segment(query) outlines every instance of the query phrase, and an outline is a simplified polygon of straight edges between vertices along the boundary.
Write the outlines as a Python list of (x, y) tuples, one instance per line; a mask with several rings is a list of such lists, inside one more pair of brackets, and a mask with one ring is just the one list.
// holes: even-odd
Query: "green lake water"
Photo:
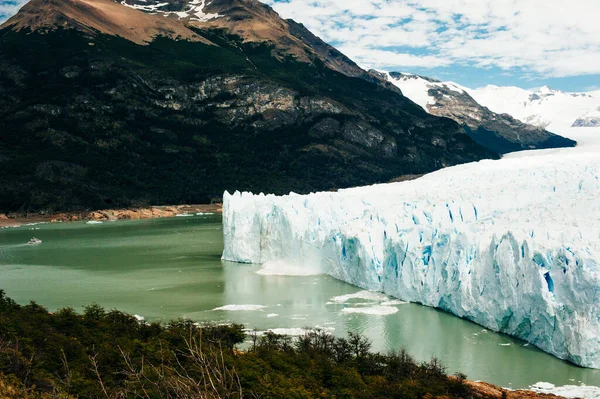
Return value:
[[(483, 380), (506, 387), (523, 388), (542, 380), (557, 385), (600, 385), (600, 370), (583, 369), (559, 360), (515, 339), (488, 331), (477, 325), (437, 310), (414, 304), (392, 305), (398, 312), (386, 315), (351, 313), (348, 309), (369, 308), (378, 302), (357, 298), (342, 302), (331, 298), (361, 291), (355, 287), (326, 276), (291, 277), (287, 276), (264, 276), (255, 273), (260, 267), (220, 261), (223, 244), (220, 214), (198, 216), (88, 224), (84, 222), (49, 224), (0, 229), (0, 288), (16, 301), (24, 304), (32, 300), (52, 310), (68, 306), (80, 311), (83, 306), (94, 302), (104, 306), (143, 316), (148, 320), (168, 320), (183, 317), (198, 321), (237, 322), (256, 330), (277, 329), (282, 332), (309, 326), (320, 326), (339, 336), (351, 331), (366, 335), (372, 340), (374, 349), (384, 351), (405, 347), (417, 360), (427, 360), (434, 356), (440, 357), (451, 373), (461, 370), (472, 380)], [(212, 310), (227, 305), (262, 305), (262, 309), (232, 311)], [(34, 236), (44, 240), (41, 245), (26, 245), (27, 241)]]

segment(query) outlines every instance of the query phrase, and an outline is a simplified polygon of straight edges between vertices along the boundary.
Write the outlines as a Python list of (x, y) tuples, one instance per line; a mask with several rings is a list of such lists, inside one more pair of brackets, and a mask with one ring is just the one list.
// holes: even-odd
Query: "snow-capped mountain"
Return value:
[(573, 123), (572, 127), (600, 127), (600, 106), (579, 118)]
[(394, 72), (380, 72), (379, 76), (389, 81), (402, 90), (403, 94), (431, 114), (452, 119), (461, 124), (472, 138), (478, 143), (500, 153), (504, 153), (527, 149), (540, 149), (573, 146), (574, 142), (549, 132), (542, 127), (527, 124), (507, 114), (498, 114), (481, 105), (469, 94), (470, 89), (452, 82), (443, 82), (430, 78), (413, 74)]
[(551, 131), (560, 132), (567, 128), (578, 126), (575, 121), (583, 117), (589, 112), (600, 106), (600, 91), (581, 93), (567, 93), (544, 86), (536, 90), (527, 90), (516, 87), (502, 87), (490, 85), (478, 89), (468, 90), (469, 94), (478, 102), (495, 112), (506, 113), (523, 122), (546, 128)]

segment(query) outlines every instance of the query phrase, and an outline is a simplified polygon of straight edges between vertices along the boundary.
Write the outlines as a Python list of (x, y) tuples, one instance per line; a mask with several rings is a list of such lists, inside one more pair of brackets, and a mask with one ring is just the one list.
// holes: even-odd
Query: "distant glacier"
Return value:
[(240, 262), (268, 264), (327, 274), (365, 289), (384, 292), (400, 299), (439, 308), (494, 330), (520, 338), (558, 357), (586, 367), (600, 368), (600, 157), (597, 151), (574, 150), (540, 152), (533, 156), (517, 156), (495, 161), (484, 161), (445, 169), (412, 181), (305, 195), (277, 196), (245, 193), (225, 194), (223, 213), (225, 242), (224, 259)]

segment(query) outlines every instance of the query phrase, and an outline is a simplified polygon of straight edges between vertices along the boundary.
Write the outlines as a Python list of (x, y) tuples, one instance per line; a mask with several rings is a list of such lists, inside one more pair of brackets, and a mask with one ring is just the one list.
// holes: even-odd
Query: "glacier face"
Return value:
[(223, 216), (225, 243), (223, 259), (241, 262), (290, 264), (297, 268), (312, 268), (365, 289), (383, 292), (401, 299), (439, 308), (494, 330), (518, 337), (558, 357), (582, 366), (600, 368), (600, 157), (598, 153), (578, 150), (557, 155), (555, 151), (527, 157), (514, 156), (498, 161), (484, 161), (445, 169), (412, 181), (305, 195), (277, 196), (245, 193), (225, 194)]

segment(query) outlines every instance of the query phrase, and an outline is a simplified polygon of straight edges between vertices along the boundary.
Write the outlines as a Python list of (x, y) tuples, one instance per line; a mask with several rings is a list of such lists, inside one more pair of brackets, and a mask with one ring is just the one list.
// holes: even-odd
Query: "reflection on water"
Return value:
[[(52, 310), (67, 306), (80, 310), (83, 305), (96, 302), (103, 306), (141, 315), (148, 319), (168, 320), (183, 317), (199, 321), (236, 321), (260, 330), (280, 328), (286, 329), (319, 326), (327, 328), (337, 335), (344, 335), (349, 331), (358, 332), (372, 338), (375, 349), (385, 351), (405, 347), (419, 360), (427, 360), (433, 356), (441, 358), (451, 372), (462, 371), (472, 379), (480, 379), (508, 387), (521, 388), (539, 381), (547, 381), (559, 385), (584, 383), (590, 385), (600, 385), (600, 371), (579, 368), (559, 360), (517, 340), (488, 331), (477, 325), (437, 310), (413, 304), (392, 305), (398, 312), (387, 315), (342, 312), (343, 308), (380, 305), (381, 301), (357, 298), (341, 302), (332, 301), (332, 297), (359, 292), (359, 289), (326, 276), (285, 277), (256, 275), (257, 266), (221, 262), (222, 236), (220, 215), (197, 217), (114, 222), (92, 225), (82, 223), (52, 224), (0, 230), (0, 288), (19, 303), (34, 300)], [(222, 311), (213, 309), (226, 305), (261, 305), (265, 307), (255, 310)], [(29, 246), (24, 244), (34, 235), (44, 241), (41, 245)]]

